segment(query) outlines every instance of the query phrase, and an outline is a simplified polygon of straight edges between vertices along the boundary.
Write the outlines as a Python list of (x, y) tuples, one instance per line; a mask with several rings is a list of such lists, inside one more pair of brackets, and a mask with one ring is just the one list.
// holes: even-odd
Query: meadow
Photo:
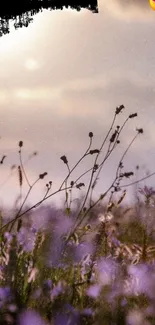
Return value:
[[(103, 167), (113, 151), (119, 146), (121, 140), (121, 133), (127, 124), (137, 117), (137, 113), (129, 114), (120, 127), (118, 120), (120, 114), (127, 114), (124, 105), (116, 107), (111, 125), (99, 148), (93, 148), (93, 131), (88, 134), (89, 144), (84, 154), (75, 165), (71, 167), (66, 156), (62, 154), (60, 158), (66, 170), (67, 175), (56, 192), (52, 192), (52, 180), (46, 184), (46, 192), (43, 198), (38, 203), (28, 207), (27, 200), (35, 184), (48, 176), (47, 172), (43, 172), (32, 185), (28, 179), (22, 157), (23, 141), (19, 141), (19, 164), (17, 168), (19, 180), (19, 188), (22, 189), (24, 178), (28, 186), (28, 191), (21, 204), (17, 203), (10, 220), (4, 219), (2, 210), (0, 216), (0, 325), (79, 325), (146, 325), (155, 324), (155, 238), (154, 234), (155, 196), (155, 190), (151, 187), (144, 186), (137, 189), (135, 205), (129, 206), (124, 203), (124, 198), (128, 195), (126, 186), (121, 185), (125, 179), (130, 186), (137, 184), (148, 176), (133, 183), (132, 178), (135, 173), (131, 170), (126, 170), (124, 166), (124, 158), (138, 136), (143, 136), (143, 128), (137, 128), (130, 143), (122, 154), (112, 184), (95, 201), (93, 196)], [(93, 167), (87, 170), (74, 181), (71, 174), (86, 156), (94, 156)], [(48, 205), (42, 210), (42, 204), (59, 192), (64, 192), (64, 207), (59, 209)], [(33, 211), (42, 215), (46, 209), (46, 227), (35, 227)], [(80, 196), (73, 206), (73, 196), (75, 188), (79, 190), (85, 188), (85, 194)], [(83, 181), (83, 176), (89, 173), (91, 177), (87, 185)], [(5, 163), (4, 155), (0, 163)]]

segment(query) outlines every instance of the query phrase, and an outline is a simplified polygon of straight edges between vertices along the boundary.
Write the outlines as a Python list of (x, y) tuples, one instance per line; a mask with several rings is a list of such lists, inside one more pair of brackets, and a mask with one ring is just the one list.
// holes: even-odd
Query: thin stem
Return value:
[(109, 146), (106, 154), (104, 159), (103, 160), (100, 165), (100, 167), (98, 171), (95, 179), (94, 182), (97, 180), (100, 173), (102, 169), (105, 162), (112, 152), (116, 146), (117, 145), (117, 141), (119, 137), (119, 136), (128, 120), (129, 120), (129, 116), (124, 122), (122, 126), (118, 132), (118, 133), (117, 135), (114, 143), (111, 150), (110, 151), (110, 147), (111, 143), (109, 143)]
[(70, 169), (68, 174), (62, 183), (59, 189), (60, 189), (61, 191), (62, 187), (71, 174), (78, 165), (85, 157), (86, 156), (88, 155), (88, 152), (91, 146), (92, 142), (92, 138), (90, 138), (90, 142), (88, 147), (86, 151), (83, 156), (82, 156), (71, 170)]
[(30, 187), (26, 195), (24, 201), (23, 199), (23, 203), (22, 203), (20, 208), (19, 209), (19, 210), (14, 218), (14, 222), (12, 224), (10, 228), (10, 233), (15, 223), (17, 218), (21, 211), (29, 195), (34, 185), (38, 182), (39, 178), (30, 186)]
[(154, 174), (155, 176), (155, 172), (153, 172), (153, 173), (149, 175), (142, 178), (141, 179), (128, 184), (122, 185), (121, 184), (120, 188), (127, 187), (129, 187), (130, 186), (138, 183), (142, 181), (147, 179), (148, 178), (153, 176)]
[(29, 187), (31, 188), (31, 185), (28, 179), (25, 171), (24, 166), (22, 162), (21, 150), (19, 150), (19, 154), (21, 167), (26, 180)]
[(88, 196), (91, 186), (93, 180), (94, 172), (95, 172), (94, 169), (95, 166), (98, 158), (108, 137), (111, 131), (116, 119), (116, 115), (117, 115), (115, 111), (115, 114), (109, 130), (105, 138), (104, 139), (102, 144), (99, 150), (99, 151), (96, 156), (92, 170), (92, 171), (89, 184), (87, 190), (86, 195), (81, 208), (78, 214), (77, 219), (81, 213), (82, 210), (85, 205), (85, 204), (87, 200)]
[[(58, 189), (58, 190), (49, 195), (41, 200), (37, 203), (32, 206), (20, 214), (15, 218), (9, 221), (9, 222), (1, 227), (0, 230), (1, 231), (8, 226), (13, 222), (14, 222), (15, 219), (17, 220), (18, 219), (24, 215), (29, 212), (33, 209), (40, 205), (41, 204), (46, 200), (59, 192), (66, 190), (64, 189)], [(68, 187), (68, 189), (72, 188), (70, 187), (72, 186)]]
[(85, 218), (92, 208), (96, 206), (98, 203), (99, 202), (104, 198), (113, 186), (116, 180), (116, 178), (115, 178), (111, 185), (109, 187), (104, 193), (104, 194), (99, 197), (100, 198), (95, 201), (97, 202), (94, 202), (92, 206), (89, 207), (80, 220), (79, 219), (77, 223), (75, 223), (75, 224), (72, 230), (71, 230), (66, 242), (67, 244), (69, 240), (72, 236), (76, 230), (81, 224)]
[(124, 152), (119, 162), (116, 172), (116, 176), (117, 178), (118, 174), (120, 168), (120, 165), (122, 162), (125, 156), (132, 145), (135, 140), (139, 134), (138, 132), (133, 138), (127, 147), (127, 148)]

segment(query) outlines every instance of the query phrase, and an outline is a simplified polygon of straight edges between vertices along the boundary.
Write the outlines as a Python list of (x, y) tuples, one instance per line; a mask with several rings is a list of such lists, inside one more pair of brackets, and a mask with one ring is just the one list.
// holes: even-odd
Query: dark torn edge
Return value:
[(5, 0), (4, 3), (0, 0), (0, 36), (10, 33), (9, 21), (13, 19), (15, 29), (26, 27), (33, 21), (33, 16), (40, 12), (44, 9), (53, 10), (62, 10), (65, 8), (70, 8), (74, 10), (80, 11), (82, 9), (87, 9), (94, 13), (98, 13), (98, 0), (63, 0), (19, 0)]

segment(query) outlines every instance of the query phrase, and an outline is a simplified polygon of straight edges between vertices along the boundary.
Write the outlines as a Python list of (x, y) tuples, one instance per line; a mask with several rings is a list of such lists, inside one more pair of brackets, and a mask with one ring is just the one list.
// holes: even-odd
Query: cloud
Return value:
[(151, 20), (151, 22), (154, 18), (154, 14), (155, 14), (149, 5), (149, 1), (147, 0), (113, 0), (109, 1), (105, 0), (101, 0), (99, 4), (99, 8), (101, 11), (107, 9), (110, 13), (114, 15), (118, 18), (124, 20), (137, 20), (135, 21), (141, 20), (146, 21)]

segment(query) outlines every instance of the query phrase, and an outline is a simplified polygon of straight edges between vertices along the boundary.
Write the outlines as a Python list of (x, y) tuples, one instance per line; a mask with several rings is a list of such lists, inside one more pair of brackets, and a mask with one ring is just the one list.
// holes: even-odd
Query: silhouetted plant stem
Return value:
[(34, 185), (38, 182), (39, 178), (31, 185), (30, 186), (30, 187), (26, 195), (24, 200), (23, 201), (22, 205), (21, 205), (19, 210), (16, 215), (14, 219), (14, 221), (11, 226), (10, 229), (10, 233), (15, 223), (17, 218), (22, 210), (23, 207), (32, 189)]
[(105, 162), (108, 158), (118, 143), (118, 140), (119, 136), (128, 120), (129, 120), (129, 116), (124, 122), (122, 126), (119, 130), (116, 136), (116, 138), (112, 147), (110, 151), (111, 142), (109, 142), (109, 146), (108, 147), (107, 152), (104, 159), (103, 160), (100, 164), (98, 170), (97, 174), (93, 183), (92, 188), (90, 200), (90, 205), (91, 203), (91, 202), (93, 191), (95, 187), (98, 177), (102, 169)]
[(108, 132), (102, 143), (98, 153), (97, 153), (94, 163), (92, 170), (92, 171), (89, 183), (87, 190), (86, 195), (81, 208), (79, 214), (79, 216), (82, 211), (84, 207), (87, 200), (88, 196), (91, 186), (93, 180), (94, 172), (95, 174), (95, 169), (94, 167), (96, 166), (97, 160), (100, 154), (102, 149), (103, 149), (104, 144), (105, 144), (108, 137), (110, 133), (115, 122), (116, 116), (116, 111), (112, 122), (112, 123)]
[[(22, 171), (26, 179), (29, 186), (28, 192), (18, 212), (15, 217), (0, 229), (0, 231), (7, 227), (9, 225), (13, 223), (18, 219), (28, 212), (42, 204), (46, 200), (58, 193), (65, 190), (66, 196), (67, 209), (69, 209), (71, 205), (72, 200), (70, 195), (70, 206), (68, 200), (68, 191), (72, 192), (73, 188), (79, 188), (85, 184), (83, 183), (77, 184), (77, 181), (83, 176), (91, 170), (91, 175), (89, 183), (84, 200), (82, 204), (76, 218), (76, 222), (74, 228), (75, 230), (81, 224), (89, 212), (98, 202), (104, 198), (111, 188), (114, 188), (114, 191), (117, 191), (118, 185), (120, 181), (124, 176), (127, 177), (131, 176), (132, 172), (124, 173), (121, 177), (118, 174), (122, 161), (124, 157), (135, 140), (139, 133), (143, 133), (143, 129), (137, 129), (138, 133), (132, 140), (125, 151), (121, 158), (120, 162), (116, 171), (116, 176), (112, 184), (104, 194), (102, 194), (98, 200), (92, 204), (90, 199), (90, 205), (88, 209), (87, 208), (83, 214), (82, 212), (84, 207), (91, 189), (94, 174), (99, 167), (99, 169), (96, 180), (102, 168), (105, 161), (110, 155), (118, 143), (118, 138), (129, 118), (133, 118), (133, 117), (137, 116), (137, 113), (131, 114), (129, 116), (124, 122), (121, 128), (118, 125), (116, 128), (110, 139), (110, 143), (108, 149), (102, 162), (98, 165), (96, 164), (97, 160), (110, 133), (112, 129), (117, 115), (124, 109), (124, 105), (120, 105), (120, 106), (116, 108), (115, 114), (110, 128), (106, 136), (103, 141), (99, 150), (97, 149), (89, 151), (92, 144), (92, 140), (93, 134), (92, 132), (89, 133), (90, 141), (88, 148), (84, 154), (75, 165), (71, 170), (69, 167), (68, 162), (66, 156), (62, 156), (61, 158), (67, 166), (68, 170), (68, 174), (57, 191), (48, 195), (52, 182), (49, 182), (49, 184), (46, 184), (47, 190), (44, 196), (40, 201), (24, 211), (22, 211), (24, 205), (34, 185), (38, 180), (32, 185), (30, 183), (26, 175), (24, 167), (22, 162), (21, 151), (19, 151), (20, 157), (20, 163)], [(68, 179), (71, 174), (78, 165), (86, 156), (90, 154), (95, 154), (93, 153), (97, 153), (94, 163), (93, 167), (89, 169), (76, 179), (76, 181), (71, 181), (71, 186), (67, 186)], [(154, 173), (146, 177), (139, 180), (140, 181), (133, 182), (127, 185), (119, 186), (119, 188), (132, 185), (155, 174), (155, 171)], [(44, 173), (39, 176), (39, 178), (42, 178), (48, 174)], [(22, 147), (23, 143), (24, 142), (20, 141), (18, 146)], [(22, 178), (19, 183), (22, 184)], [(64, 184), (65, 184), (65, 188), (62, 188)], [(112, 191), (111, 196), (112, 198), (113, 193)], [(111, 148), (112, 142), (113, 144)], [(92, 191), (91, 194), (92, 197)]]
[[(27, 209), (17, 216), (1, 227), (0, 230), (1, 231), (5, 228), (9, 226), (13, 222), (18, 219), (22, 217), (24, 215), (40, 205), (46, 200), (58, 193), (64, 191), (65, 191), (65, 187), (64, 189), (58, 190), (49, 195), (42, 199), (38, 202), (34, 204), (34, 205)], [(72, 188), (71, 187), (71, 186), (67, 188), (68, 189)]]
[(85, 153), (84, 154), (78, 161), (71, 170), (69, 168), (69, 173), (68, 174), (62, 183), (59, 189), (60, 189), (61, 191), (62, 187), (71, 174), (79, 164), (88, 154), (88, 152), (91, 146), (92, 142), (92, 137), (90, 137), (90, 142), (88, 147)]

